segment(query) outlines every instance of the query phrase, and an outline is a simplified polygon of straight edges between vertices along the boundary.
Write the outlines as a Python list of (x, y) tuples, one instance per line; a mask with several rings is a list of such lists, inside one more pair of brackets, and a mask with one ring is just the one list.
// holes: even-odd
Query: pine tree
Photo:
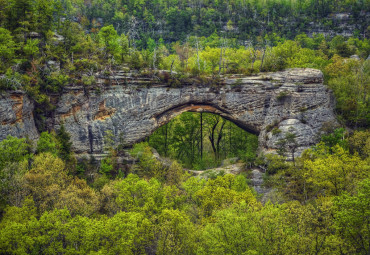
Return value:
[(57, 139), (59, 143), (59, 156), (64, 160), (69, 160), (71, 155), (71, 149), (72, 143), (70, 140), (70, 136), (65, 129), (63, 123), (57, 133)]

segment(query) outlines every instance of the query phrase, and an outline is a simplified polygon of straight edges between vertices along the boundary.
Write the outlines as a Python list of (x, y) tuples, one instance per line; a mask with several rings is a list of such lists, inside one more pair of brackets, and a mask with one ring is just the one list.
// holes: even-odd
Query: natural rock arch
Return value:
[[(321, 71), (313, 69), (290, 69), (285, 71), (273, 73), (265, 73), (258, 76), (230, 78), (225, 78), (222, 85), (213, 86), (191, 85), (185, 85), (179, 88), (173, 88), (150, 78), (133, 78), (123, 73), (119, 73), (110, 79), (102, 78), (97, 81), (104, 89), (99, 93), (92, 92), (86, 93), (83, 87), (67, 87), (60, 97), (52, 117), (45, 120), (49, 129), (58, 129), (62, 122), (66, 129), (71, 135), (74, 151), (78, 153), (101, 154), (104, 149), (103, 138), (106, 130), (111, 130), (118, 142), (121, 133), (126, 144), (131, 145), (146, 138), (156, 129), (169, 121), (174, 117), (186, 111), (202, 111), (215, 113), (233, 122), (242, 128), (259, 136), (259, 144), (260, 150), (272, 152), (277, 149), (276, 143), (288, 131), (290, 127), (294, 127), (299, 147), (297, 153), (317, 142), (318, 135), (325, 122), (336, 122), (333, 110), (334, 102), (331, 92), (323, 84), (323, 76)], [(36, 138), (38, 133), (34, 124), (32, 111), (33, 107), (28, 98), (19, 92), (16, 96), (14, 92), (5, 99), (0, 99), (0, 120), (2, 124), (0, 128), (0, 139), (5, 138), (6, 134)], [(282, 132), (273, 134), (273, 128), (279, 128)], [(109, 87), (104, 85), (110, 82)]]
[(171, 120), (177, 116), (185, 112), (198, 112), (198, 113), (202, 112), (211, 113), (222, 117), (232, 122), (241, 128), (255, 135), (259, 135), (260, 131), (254, 127), (249, 125), (237, 119), (228, 111), (218, 106), (214, 106), (210, 104), (206, 104), (190, 102), (188, 104), (176, 106), (166, 111), (155, 116), (157, 123), (156, 128), (166, 124)]

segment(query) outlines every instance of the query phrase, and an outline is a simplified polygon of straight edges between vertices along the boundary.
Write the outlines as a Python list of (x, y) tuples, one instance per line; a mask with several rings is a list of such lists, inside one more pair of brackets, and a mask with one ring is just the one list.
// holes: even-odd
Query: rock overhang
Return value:
[[(102, 153), (104, 149), (104, 133), (110, 129), (116, 139), (122, 136), (128, 147), (150, 135), (156, 129), (180, 114), (187, 111), (200, 112), (209, 112), (220, 115), (236, 124), (240, 127), (259, 136), (259, 146), (261, 151), (273, 152), (277, 150), (277, 140), (284, 136), (290, 127), (294, 127), (299, 145), (298, 153), (317, 142), (321, 127), (328, 122), (336, 122), (334, 111), (334, 102), (332, 94), (323, 83), (323, 75), (320, 70), (307, 69), (289, 69), (284, 71), (272, 73), (265, 73), (250, 77), (232, 76), (223, 80), (223, 85), (214, 86), (190, 85), (174, 88), (153, 80), (154, 85), (150, 87), (150, 79), (145, 78), (146, 86), (130, 77), (131, 82), (127, 82), (125, 73), (117, 73), (117, 77), (112, 78), (117, 85), (103, 86), (106, 82), (102, 79), (100, 84), (103, 88), (100, 93), (85, 93), (84, 88), (76, 87), (67, 88), (60, 96), (53, 115), (46, 121), (49, 129), (58, 129), (62, 123), (71, 136), (73, 150), (77, 153)], [(1, 124), (0, 129), (0, 139), (4, 139), (9, 134), (20, 137), (28, 135), (33, 139), (37, 139), (38, 132), (34, 124), (33, 113), (33, 105), (26, 95), (22, 96), (22, 107), (20, 107), (19, 98), (14, 99), (14, 93), (10, 92), (8, 96), (0, 99)], [(271, 127), (282, 130), (278, 136), (271, 133)], [(10, 121), (20, 116), (20, 111), (22, 116), (18, 124)]]

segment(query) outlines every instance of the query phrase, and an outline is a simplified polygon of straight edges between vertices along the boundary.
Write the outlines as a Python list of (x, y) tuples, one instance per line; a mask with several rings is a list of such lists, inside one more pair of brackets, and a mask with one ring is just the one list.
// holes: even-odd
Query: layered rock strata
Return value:
[[(174, 117), (186, 111), (201, 112), (208, 112), (220, 115), (236, 124), (240, 127), (259, 136), (259, 145), (261, 150), (268, 152), (274, 152), (278, 147), (278, 141), (283, 138), (287, 132), (295, 133), (298, 146), (296, 154), (300, 154), (302, 150), (316, 143), (321, 129), (327, 123), (336, 121), (334, 113), (334, 101), (331, 93), (327, 87), (323, 85), (323, 75), (319, 70), (311, 69), (290, 69), (285, 71), (272, 73), (265, 73), (258, 76), (224, 78), (221, 85), (208, 86), (187, 84), (177, 88), (173, 88), (166, 84), (160, 82), (156, 79), (131, 77), (127, 74), (119, 72), (115, 75), (108, 78), (99, 78), (98, 83), (105, 86), (99, 91), (87, 91), (82, 87), (67, 87), (60, 96), (53, 116), (45, 120), (50, 129), (58, 129), (62, 123), (71, 136), (73, 144), (73, 150), (77, 153), (99, 154), (104, 152), (104, 136), (107, 130), (112, 132), (117, 142), (122, 141), (129, 146), (146, 138), (156, 129), (170, 121)], [(13, 92), (3, 96), (0, 100), (0, 139), (4, 139), (8, 134), (20, 137), (28, 135), (31, 139), (37, 139), (38, 135), (33, 118), (33, 104), (27, 96), (20, 92)]]

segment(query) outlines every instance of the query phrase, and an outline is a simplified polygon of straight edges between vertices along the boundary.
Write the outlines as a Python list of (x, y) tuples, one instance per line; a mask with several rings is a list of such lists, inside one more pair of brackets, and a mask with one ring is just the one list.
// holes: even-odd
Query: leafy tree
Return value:
[(118, 39), (119, 37), (116, 31), (113, 26), (114, 25), (110, 25), (104, 27), (100, 30), (98, 35), (104, 47), (104, 52), (105, 50), (108, 54), (108, 56), (116, 56), (119, 52), (119, 44)]
[(350, 126), (357, 127), (366, 126), (368, 122), (368, 112), (367, 110), (369, 106), (368, 101), (369, 80), (370, 66), (370, 61), (366, 61), (364, 62), (351, 59), (347, 60), (335, 55), (332, 59), (332, 63), (326, 66), (325, 72), (330, 78), (328, 85), (333, 91), (337, 101), (336, 107), (338, 112), (344, 120), (345, 123)]
[(295, 37), (295, 41), (297, 41), (302, 48), (306, 48), (313, 49), (314, 47), (314, 39), (307, 36), (307, 35), (303, 33), (301, 34), (300, 34)]
[(32, 0), (11, 0), (6, 3), (5, 9), (6, 21), (6, 25), (11, 31), (15, 31), (19, 33), (24, 33), (24, 40), (27, 32), (29, 32), (32, 27), (34, 12), (34, 6)]
[(64, 125), (62, 124), (57, 132), (57, 136), (56, 137), (58, 141), (59, 147), (59, 156), (64, 160), (69, 160), (71, 156), (71, 153), (72, 143), (70, 140), (70, 136), (65, 129)]
[(345, 129), (343, 128), (338, 128), (340, 129), (335, 129), (334, 132), (328, 135), (326, 135), (322, 136), (321, 140), (327, 147), (332, 148), (336, 145), (338, 144), (340, 146), (344, 148), (347, 148), (348, 146), (347, 142), (345, 139)]
[(0, 142), (0, 169), (1, 169), (10, 163), (15, 163), (20, 162), (24, 160), (27, 160), (30, 156), (30, 145), (27, 143), (25, 138), (19, 138), (13, 137), (9, 135), (6, 139)]
[(108, 157), (106, 158), (101, 161), (100, 168), (99, 172), (102, 174), (109, 176), (110, 176), (112, 171), (113, 171), (113, 166), (112, 161), (110, 157)]
[(143, 57), (140, 51), (134, 50), (130, 55), (130, 67), (134, 69), (139, 70), (143, 67), (144, 63)]
[(38, 153), (41, 153), (48, 152), (54, 155), (57, 155), (58, 153), (58, 141), (55, 134), (56, 133), (42, 132), (39, 139), (37, 143), (37, 147), (36, 149)]
[(275, 174), (279, 171), (289, 168), (289, 166), (286, 161), (286, 158), (282, 156), (273, 154), (267, 154), (264, 159), (265, 162), (267, 166), (267, 170), (266, 172), (271, 175)]
[(196, 236), (194, 235), (195, 229), (193, 225), (190, 221), (186, 214), (177, 210), (172, 210), (164, 209), (159, 217), (159, 222), (156, 234), (158, 238), (158, 245), (156, 250), (156, 254), (177, 254), (181, 253), (190, 254), (194, 253), (195, 245), (196, 245), (195, 240)]
[(35, 230), (35, 226), (37, 226), (37, 210), (34, 203), (32, 199), (27, 198), (24, 202), (22, 207), (18, 207), (14, 206), (11, 207), (7, 207), (4, 215), (0, 223), (0, 229), (2, 230), (0, 234), (0, 250), (5, 253), (22, 254), (32, 251), (35, 243), (35, 238), (29, 234), (30, 232)]
[(61, 159), (49, 153), (42, 153), (36, 156), (31, 168), (25, 175), (25, 188), (27, 188), (32, 196), (36, 206), (40, 212), (51, 210), (55, 208), (61, 209), (67, 207), (72, 215), (87, 215), (89, 216), (97, 211), (100, 205), (98, 195), (88, 186), (84, 180), (81, 180), (76, 177), (69, 176), (64, 163)]
[(355, 131), (353, 135), (348, 139), (349, 146), (352, 152), (356, 152), (364, 159), (365, 159), (370, 157), (370, 131), (368, 130), (366, 131)]
[(365, 178), (359, 185), (356, 194), (352, 195), (347, 194), (343, 194), (335, 199), (335, 204), (336, 210), (334, 211), (335, 217), (335, 222), (341, 237), (353, 247), (353, 252), (360, 254), (368, 254), (370, 251), (370, 220), (369, 222), (370, 214), (370, 206), (369, 202), (370, 192), (370, 180)]
[(173, 161), (171, 165), (167, 171), (167, 174), (166, 179), (168, 183), (172, 185), (176, 185), (180, 184), (183, 170), (181, 166), (177, 161)]
[(41, 35), (45, 38), (48, 31), (52, 29), (53, 23), (54, 15), (57, 14), (57, 6), (58, 0), (56, 1), (41, 0), (37, 0), (35, 4), (34, 14), (35, 14), (34, 20), (35, 24), (35, 28), (37, 32), (41, 33)]
[(139, 162), (136, 167), (138, 167), (133, 169), (133, 172), (136, 173), (141, 176), (153, 177), (162, 179), (165, 175), (166, 173), (165, 169), (161, 163), (154, 157), (150, 147), (149, 147), (147, 143), (142, 143), (140, 144), (136, 144), (132, 150), (131, 151), (131, 155), (137, 158)]
[(155, 214), (165, 208), (165, 197), (161, 188), (161, 184), (158, 180), (154, 179), (147, 181), (141, 179), (136, 175), (129, 174), (126, 179), (116, 183), (115, 188), (117, 195), (116, 202), (120, 210), (128, 212), (142, 212), (150, 216)]
[(100, 201), (99, 194), (95, 192), (92, 188), (87, 185), (86, 181), (76, 177), (72, 179), (72, 180), (65, 189), (61, 190), (59, 195), (54, 202), (54, 207), (60, 209), (67, 208), (72, 216), (78, 215), (91, 216), (99, 210), (100, 206)]
[(206, 217), (211, 216), (213, 212), (222, 209), (226, 208), (234, 204), (239, 204), (244, 202), (252, 206), (257, 204), (256, 200), (250, 189), (247, 189), (240, 192), (230, 189), (234, 186), (235, 180), (235, 176), (227, 173), (224, 177), (219, 176), (214, 180), (209, 180), (203, 188), (197, 191), (194, 195), (195, 200), (199, 205), (201, 212), (201, 216)]
[(10, 31), (4, 28), (0, 27), (0, 61), (1, 59), (0, 71), (4, 71), (6, 67), (6, 63), (10, 62), (16, 57), (15, 53), (18, 48), (16, 42), (14, 41)]
[(56, 200), (55, 196), (59, 194), (61, 190), (66, 188), (69, 179), (65, 165), (62, 160), (53, 155), (49, 153), (43, 153), (35, 157), (35, 158), (30, 171), (25, 174), (26, 186), (32, 195), (34, 200), (37, 207), (42, 211), (53, 209), (53, 205)]
[[(332, 148), (333, 152), (334, 153), (330, 154), (315, 152), (311, 155), (311, 159), (304, 160), (305, 178), (314, 188), (318, 192), (323, 192), (327, 195), (339, 195), (346, 191), (351, 191), (354, 189), (354, 185), (357, 181), (367, 177), (369, 174), (369, 170), (366, 165), (366, 162), (361, 160), (358, 156), (348, 154), (350, 153), (338, 145)], [(316, 153), (317, 157), (312, 159)]]
[(124, 62), (124, 58), (129, 52), (129, 42), (128, 38), (125, 34), (121, 34), (119, 41), (120, 47), (121, 57), (121, 61)]
[(285, 135), (283, 139), (282, 137), (277, 143), (277, 144), (279, 147), (278, 151), (279, 155), (284, 156), (287, 151), (291, 153), (291, 157), (294, 163), (295, 161), (295, 154), (297, 147), (298, 149), (298, 144), (296, 140), (296, 134), (294, 133), (294, 129), (290, 129)]
[(6, 139), (0, 142), (0, 192), (1, 196), (0, 203), (0, 213), (6, 204), (10, 204), (15, 206), (19, 206), (23, 200), (27, 193), (24, 188), (24, 175), (28, 168), (28, 161), (31, 157), (30, 150), (30, 145), (26, 141), (26, 139), (21, 139), (9, 136)]
[(257, 137), (241, 129), (234, 124), (210, 113), (194, 113), (188, 112), (182, 114), (158, 129), (150, 136), (149, 145), (155, 148), (160, 154), (177, 160), (186, 167), (196, 169), (203, 169), (217, 166), (221, 160), (230, 157), (238, 157), (245, 159), (247, 153), (250, 159), (253, 159), (258, 145)]
[(25, 55), (30, 59), (34, 58), (39, 52), (39, 48), (38, 46), (40, 41), (37, 39), (32, 40), (31, 38), (31, 40), (27, 40), (27, 43), (24, 45), (23, 50)]

